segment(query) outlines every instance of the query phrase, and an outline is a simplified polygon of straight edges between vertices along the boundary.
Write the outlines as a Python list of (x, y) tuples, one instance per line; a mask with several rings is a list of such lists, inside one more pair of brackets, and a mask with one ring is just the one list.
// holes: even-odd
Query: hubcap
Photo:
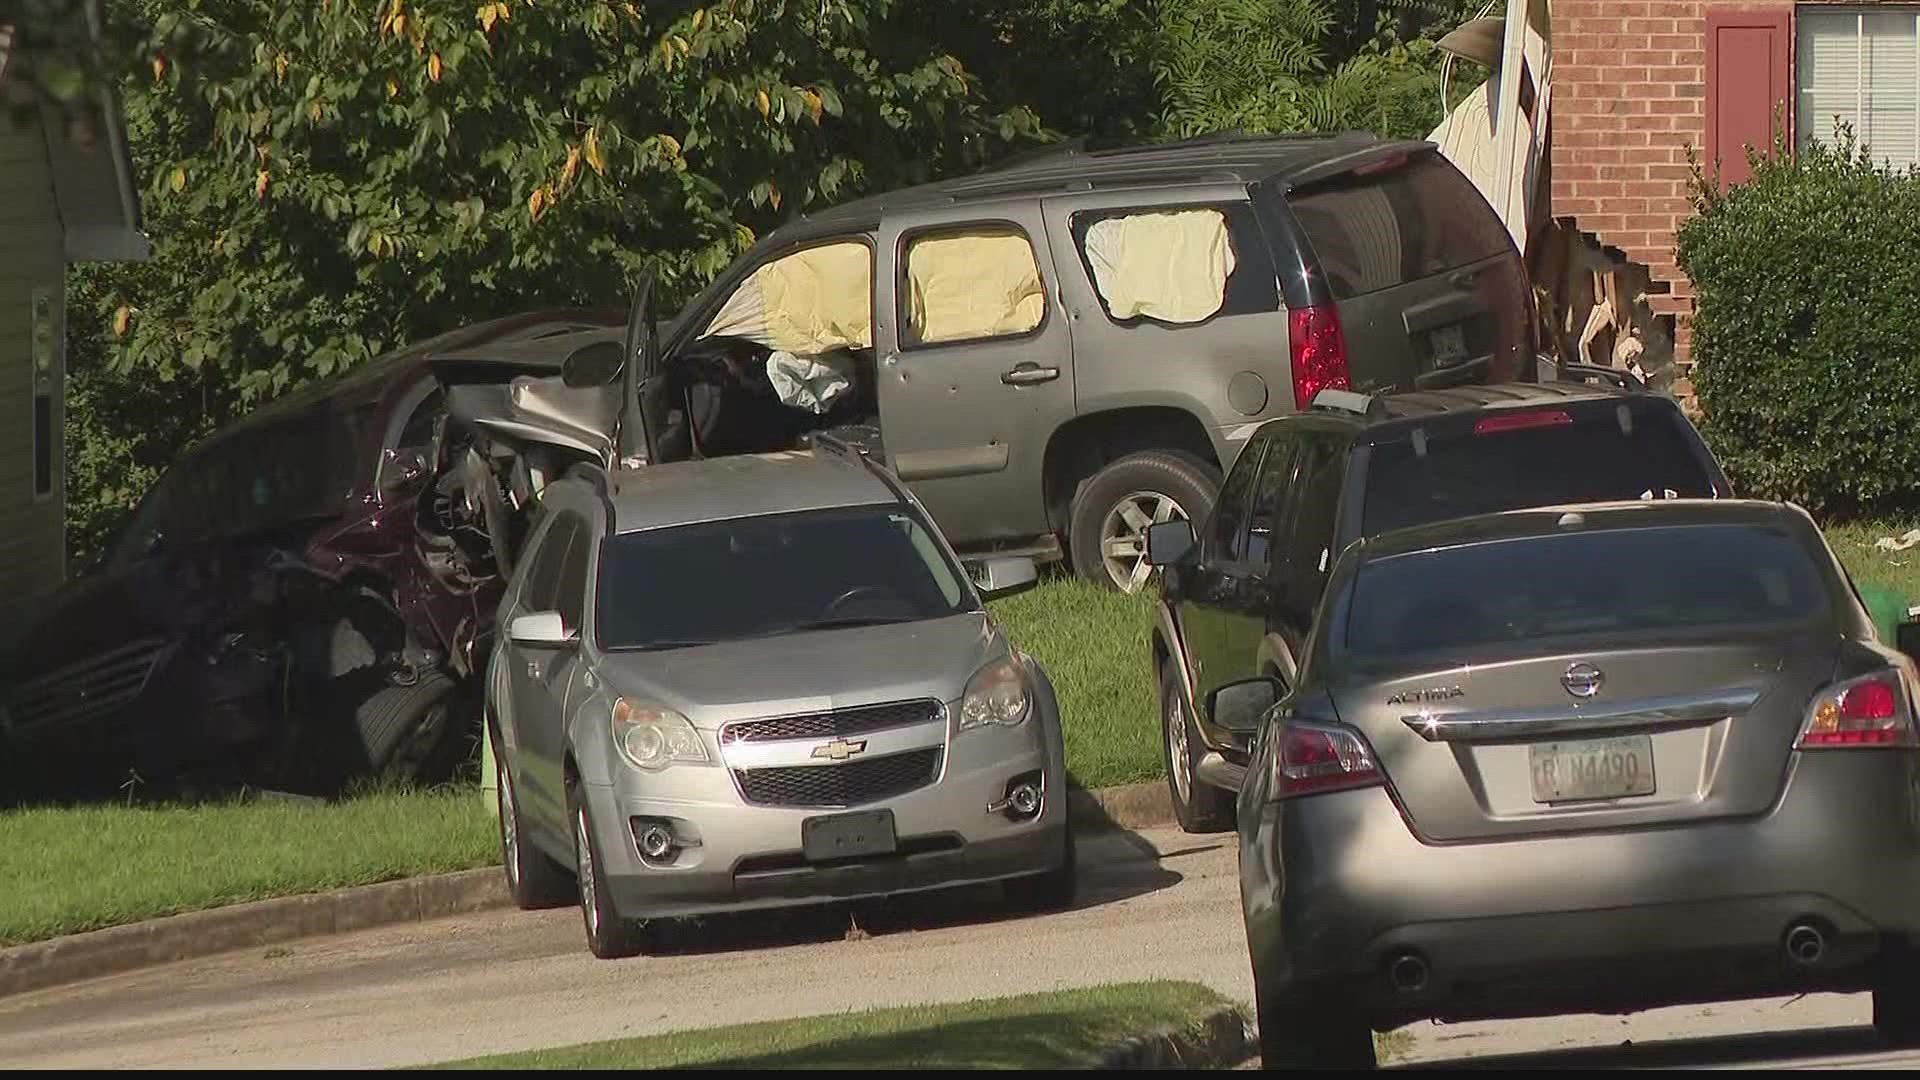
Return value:
[(517, 823), (515, 802), (506, 769), (502, 766), (497, 769), (497, 781), (500, 805), (500, 821), (505, 869), (510, 883), (517, 885), (519, 878), (519, 863), (517, 847)]
[(1135, 491), (1118, 500), (1103, 519), (1100, 541), (1103, 564), (1110, 578), (1123, 592), (1132, 593), (1145, 586), (1152, 577), (1153, 567), (1147, 562), (1147, 532), (1151, 525), (1174, 521), (1189, 521), (1187, 512), (1172, 497), (1160, 492)]
[(1176, 791), (1183, 803), (1189, 802), (1191, 795), (1191, 763), (1189, 755), (1187, 726), (1184, 716), (1184, 708), (1177, 688), (1170, 697), (1167, 712), (1167, 730), (1170, 753), (1170, 769)]
[(594, 867), (584, 807), (576, 812), (576, 835), (578, 878), (582, 906), (589, 934), (597, 939), (599, 928), (599, 915), (595, 898)]

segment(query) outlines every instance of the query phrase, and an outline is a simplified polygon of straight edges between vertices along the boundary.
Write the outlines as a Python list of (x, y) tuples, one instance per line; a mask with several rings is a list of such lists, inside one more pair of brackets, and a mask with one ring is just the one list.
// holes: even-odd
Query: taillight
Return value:
[(1291, 720), (1281, 722), (1274, 733), (1272, 792), (1275, 799), (1383, 784), (1384, 780), (1372, 752), (1358, 732), (1340, 725)]
[(1495, 413), (1476, 422), (1474, 429), (1476, 436), (1529, 429), (1570, 425), (1574, 422), (1569, 414), (1560, 410), (1527, 410), (1525, 411)]
[(1920, 741), (1898, 671), (1889, 670), (1837, 685), (1821, 692), (1816, 698), (1795, 745), (1799, 749), (1870, 747), (1920, 747)]
[(1321, 304), (1288, 311), (1289, 341), (1296, 409), (1306, 411), (1322, 389), (1350, 389), (1350, 375), (1347, 349), (1335, 307), (1331, 304)]

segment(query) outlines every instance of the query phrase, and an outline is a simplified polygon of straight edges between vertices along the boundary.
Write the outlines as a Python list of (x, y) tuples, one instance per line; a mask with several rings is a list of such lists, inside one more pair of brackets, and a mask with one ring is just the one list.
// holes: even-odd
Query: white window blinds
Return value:
[(1888, 5), (1859, 9), (1801, 6), (1797, 10), (1797, 131), (1802, 145), (1814, 140), (1832, 142), (1836, 119), (1852, 126), (1857, 142), (1866, 145), (1875, 160), (1901, 166), (1920, 164), (1920, 6)]

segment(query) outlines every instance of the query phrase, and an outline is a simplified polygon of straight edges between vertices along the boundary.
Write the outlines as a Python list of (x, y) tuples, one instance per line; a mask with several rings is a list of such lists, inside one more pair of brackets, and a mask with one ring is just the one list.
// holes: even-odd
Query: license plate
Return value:
[(1429, 345), (1432, 358), (1437, 366), (1447, 366), (1465, 359), (1467, 353), (1463, 329), (1458, 324), (1437, 329), (1429, 333)]
[(802, 847), (804, 857), (810, 861), (823, 861), (893, 853), (897, 847), (894, 818), (891, 810), (882, 809), (808, 818), (802, 821)]
[(1537, 744), (1529, 747), (1533, 799), (1540, 804), (1649, 795), (1656, 791), (1651, 738), (1648, 734), (1595, 740)]

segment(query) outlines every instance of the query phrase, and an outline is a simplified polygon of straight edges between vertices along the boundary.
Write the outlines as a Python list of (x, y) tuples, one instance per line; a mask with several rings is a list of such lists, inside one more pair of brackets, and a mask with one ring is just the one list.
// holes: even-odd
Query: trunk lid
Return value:
[[(1404, 811), (1419, 834), (1432, 841), (1460, 841), (1693, 821), (1761, 813), (1775, 800), (1785, 779), (1788, 756), (1814, 691), (1831, 680), (1838, 639), (1817, 630), (1700, 642), (1652, 642), (1598, 650), (1558, 650), (1483, 663), (1378, 671), (1334, 691), (1335, 706), (1342, 721), (1359, 728), (1373, 745)], [(1568, 686), (1581, 690), (1598, 681), (1590, 697), (1578, 698)]]

